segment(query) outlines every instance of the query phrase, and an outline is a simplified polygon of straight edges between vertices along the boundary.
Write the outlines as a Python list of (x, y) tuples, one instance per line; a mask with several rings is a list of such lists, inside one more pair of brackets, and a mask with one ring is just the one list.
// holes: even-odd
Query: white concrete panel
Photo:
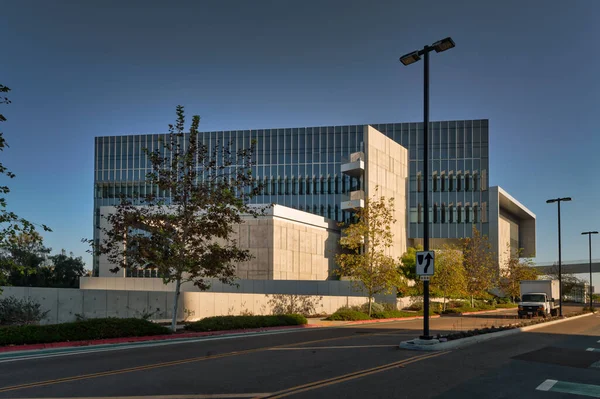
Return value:
[(124, 318), (128, 317), (128, 291), (118, 290), (112, 291), (106, 291), (106, 300), (107, 306), (106, 317), (113, 317)]
[(76, 315), (83, 315), (83, 291), (78, 289), (57, 289), (58, 298), (57, 307), (57, 323), (62, 323), (74, 321), (76, 319)]
[(107, 317), (107, 290), (86, 290), (83, 294), (83, 316), (87, 318), (103, 318)]

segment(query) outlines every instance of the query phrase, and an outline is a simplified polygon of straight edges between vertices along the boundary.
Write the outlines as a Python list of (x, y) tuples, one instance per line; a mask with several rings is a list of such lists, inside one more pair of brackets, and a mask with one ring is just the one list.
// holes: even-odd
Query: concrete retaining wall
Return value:
[[(41, 324), (54, 324), (76, 320), (77, 315), (87, 318), (114, 317), (140, 317), (148, 312), (153, 320), (168, 320), (172, 317), (173, 292), (159, 291), (100, 289), (72, 289), (21, 287), (2, 287), (2, 297), (13, 296), (20, 298), (28, 297), (36, 300), (49, 312)], [(270, 294), (258, 293), (210, 292), (188, 292), (182, 292), (178, 308), (179, 319), (192, 321), (205, 317), (220, 315), (261, 314), (272, 314), (273, 308), (291, 296), (289, 292), (274, 292)], [(295, 295), (294, 300), (307, 300), (312, 303), (316, 314), (330, 314), (343, 306), (363, 305), (367, 298), (355, 295), (314, 295)], [(390, 298), (393, 302), (393, 297), (380, 297), (379, 302)]]

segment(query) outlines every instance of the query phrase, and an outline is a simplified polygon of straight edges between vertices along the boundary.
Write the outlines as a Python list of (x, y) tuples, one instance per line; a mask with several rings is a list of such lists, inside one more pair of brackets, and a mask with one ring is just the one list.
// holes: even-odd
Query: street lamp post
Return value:
[(561, 220), (560, 203), (563, 202), (572, 201), (571, 197), (565, 197), (561, 198), (550, 199), (545, 202), (548, 203), (552, 203), (556, 202), (558, 205), (558, 255), (559, 277), (559, 316), (562, 317), (562, 271), (561, 248)]
[(592, 272), (592, 249), (591, 251), (592, 245), (591, 238), (592, 234), (598, 234), (598, 231), (590, 231), (586, 232), (583, 232), (580, 234), (585, 235), (587, 234), (589, 239), (589, 267), (590, 279), (589, 284), (590, 306), (590, 311), (594, 312), (593, 311), (593, 293)]
[[(428, 186), (429, 174), (429, 114), (429, 53), (432, 51), (439, 53), (455, 47), (454, 41), (448, 37), (430, 45), (426, 45), (423, 49), (411, 52), (400, 57), (400, 62), (406, 66), (416, 62), (420, 60), (421, 56), (424, 56), (424, 136), (423, 140), (424, 150), (424, 154), (423, 158), (424, 164), (423, 168), (424, 182), (424, 196), (423, 203), (425, 211), (424, 216), (424, 226), (423, 241), (424, 251), (429, 251), (429, 202), (428, 198), (429, 194)], [(424, 280), (424, 318), (423, 339), (431, 339), (429, 331), (429, 280)]]

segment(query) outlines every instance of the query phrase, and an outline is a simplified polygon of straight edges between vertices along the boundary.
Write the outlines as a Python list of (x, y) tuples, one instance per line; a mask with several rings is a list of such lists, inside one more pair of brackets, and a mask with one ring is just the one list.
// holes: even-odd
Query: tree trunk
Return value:
[(177, 315), (178, 305), (178, 301), (180, 294), (181, 282), (181, 278), (176, 279), (176, 284), (173, 308), (171, 327), (171, 329), (174, 333), (176, 331)]
[(447, 310), (446, 309), (446, 297), (444, 293), (443, 302), (443, 311)]
[(471, 295), (471, 306), (473, 309), (474, 305), (474, 297), (475, 296)]
[(369, 317), (371, 317), (372, 311), (372, 299), (373, 298), (369, 297)]

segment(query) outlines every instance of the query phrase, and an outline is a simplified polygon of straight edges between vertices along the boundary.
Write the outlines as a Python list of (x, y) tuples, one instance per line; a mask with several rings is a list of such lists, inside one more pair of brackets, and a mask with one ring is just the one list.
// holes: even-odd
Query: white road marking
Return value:
[(594, 363), (589, 367), (594, 368), (599, 368), (600, 370), (600, 361), (598, 361)]
[(589, 347), (591, 348), (587, 348), (586, 351), (592, 352), (596, 351), (600, 351), (600, 349), (593, 348)]
[(544, 391), (548, 391), (559, 381), (555, 380), (547, 379), (536, 388), (536, 390)]

